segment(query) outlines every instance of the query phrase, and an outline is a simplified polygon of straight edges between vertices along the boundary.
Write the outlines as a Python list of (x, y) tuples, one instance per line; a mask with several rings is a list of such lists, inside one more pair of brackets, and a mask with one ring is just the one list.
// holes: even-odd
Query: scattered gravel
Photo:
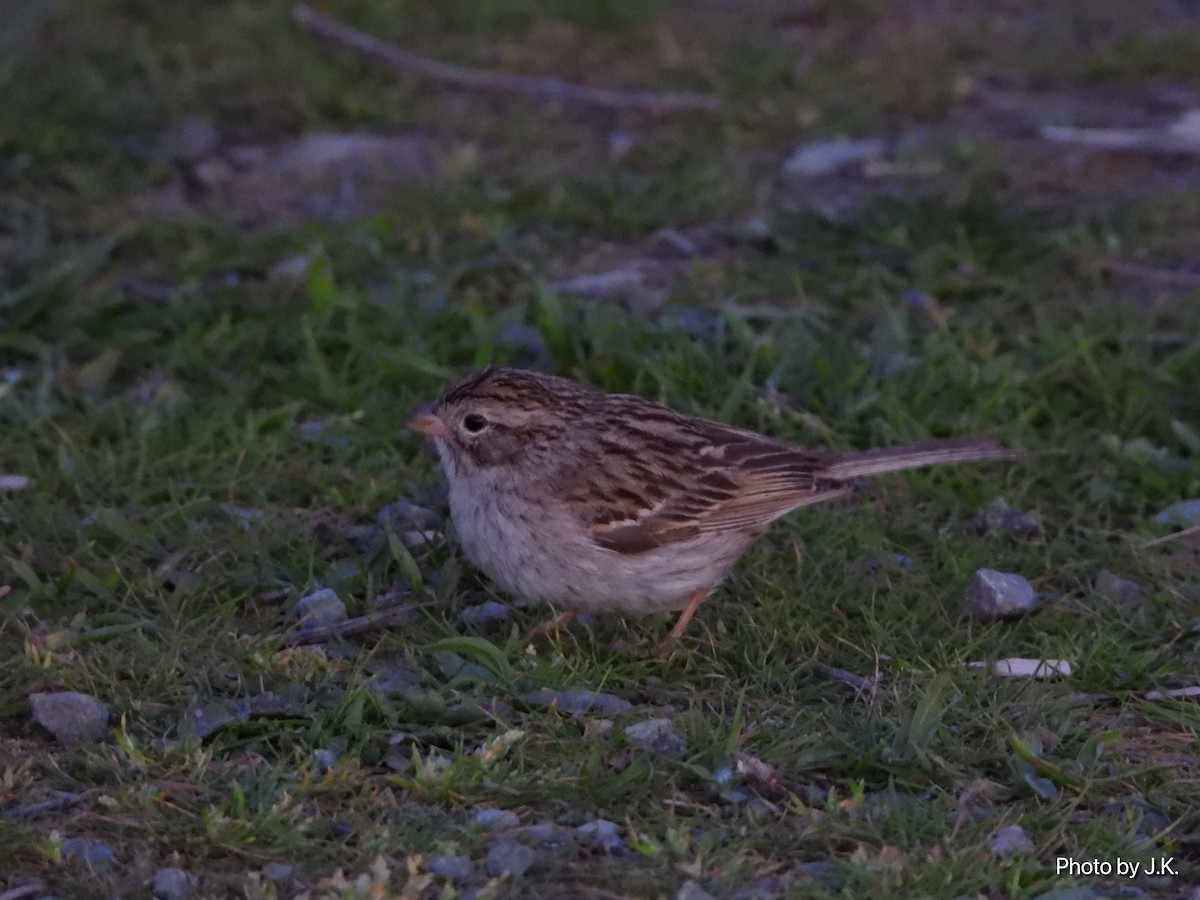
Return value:
[(1030, 583), (1021, 575), (989, 569), (979, 569), (967, 587), (964, 604), (964, 612), (984, 623), (1021, 616), (1033, 610), (1038, 604), (1037, 594)]
[(348, 619), (347, 609), (334, 590), (326, 587), (297, 600), (294, 609), (300, 620), (298, 628), (302, 630), (337, 624)]
[(192, 895), (196, 888), (198, 880), (191, 873), (179, 868), (169, 867), (159, 869), (154, 876), (152, 884), (152, 894), (158, 900), (184, 900)]
[(636, 748), (671, 757), (681, 756), (686, 751), (686, 741), (676, 732), (670, 719), (658, 718), (634, 724), (625, 728), (624, 733), (629, 743)]
[(107, 870), (116, 864), (115, 853), (111, 847), (102, 841), (83, 838), (65, 840), (62, 845), (62, 855), (64, 860), (73, 864), (84, 865), (94, 870)]
[(572, 688), (558, 691), (544, 688), (524, 694), (522, 699), (529, 704), (557, 709), (570, 715), (581, 716), (589, 714), (614, 715), (627, 711), (633, 707), (629, 701), (612, 695), (579, 688)]
[(1013, 825), (999, 829), (993, 836), (990, 847), (992, 853), (998, 856), (1005, 857), (1019, 854), (1030, 853), (1034, 850), (1034, 844), (1021, 826)]
[(474, 868), (470, 859), (465, 856), (446, 855), (434, 857), (427, 862), (426, 867), (429, 872), (440, 877), (448, 879), (456, 883), (462, 883), (470, 881), (474, 875)]
[(502, 837), (493, 842), (486, 856), (485, 867), (489, 876), (498, 877), (506, 874), (512, 877), (521, 877), (533, 866), (536, 858), (533, 850), (508, 838)]
[(103, 740), (108, 734), (109, 711), (104, 704), (89, 695), (70, 691), (51, 693), (37, 693), (29, 695), (34, 721), (52, 733), (61, 744), (69, 746)]
[(520, 819), (513, 811), (491, 808), (485, 808), (477, 811), (468, 821), (468, 825), (473, 828), (478, 828), (490, 831), (504, 831), (520, 827)]

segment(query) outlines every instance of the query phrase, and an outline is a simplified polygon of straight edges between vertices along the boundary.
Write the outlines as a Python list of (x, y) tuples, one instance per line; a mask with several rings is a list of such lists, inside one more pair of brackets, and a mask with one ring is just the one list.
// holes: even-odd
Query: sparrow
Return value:
[(1013, 459), (1019, 454), (983, 437), (950, 438), (848, 453), (808, 449), (751, 431), (680, 413), (643, 397), (608, 393), (565, 378), (508, 367), (490, 367), (468, 374), (406, 424), (432, 440), (448, 485), (450, 511), (459, 542), (468, 559), (505, 592), (567, 611), (548, 625), (556, 627), (577, 613), (680, 613), (660, 651), (670, 651), (703, 601), (772, 522), (796, 509), (846, 496), (859, 478), (932, 465)]

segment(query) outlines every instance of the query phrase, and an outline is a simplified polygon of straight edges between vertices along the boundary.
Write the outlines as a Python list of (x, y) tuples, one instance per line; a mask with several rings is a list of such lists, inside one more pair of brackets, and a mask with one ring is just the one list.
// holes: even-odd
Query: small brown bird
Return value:
[(929, 465), (1009, 459), (1017, 455), (988, 439), (973, 437), (926, 441), (904, 446), (841, 454), (806, 449), (753, 432), (682, 414), (637, 396), (611, 394), (562, 378), (500, 366), (470, 373), (439, 400), (407, 422), (410, 428), (432, 438), (449, 486), (450, 509), (458, 537), (468, 558), (506, 592), (569, 610), (551, 626), (578, 612), (654, 613), (683, 610), (661, 650), (673, 647), (704, 598), (770, 523), (794, 509), (847, 495), (856, 478)]

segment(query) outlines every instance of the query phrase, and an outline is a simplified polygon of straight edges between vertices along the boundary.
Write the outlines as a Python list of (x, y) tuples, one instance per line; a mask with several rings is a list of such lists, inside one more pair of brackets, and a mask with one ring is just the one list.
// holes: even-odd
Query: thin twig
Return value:
[(1124, 277), (1128, 277), (1168, 286), (1183, 288), (1200, 288), (1200, 273), (1159, 268), (1110, 258), (1102, 258), (1095, 261), (1094, 265), (1100, 271)]
[(872, 693), (876, 687), (874, 679), (864, 677), (840, 668), (821, 664), (814, 664), (811, 670), (814, 675), (826, 679), (840, 682), (846, 684), (863, 693)]
[(1200, 534), (1200, 525), (1196, 525), (1184, 529), (1180, 531), (1168, 534), (1148, 541), (1142, 544), (1140, 549), (1145, 549), (1190, 536)]
[(284, 643), (288, 646), (298, 646), (324, 642), (334, 637), (346, 637), (401, 623), (412, 618), (413, 610), (409, 605), (398, 605), (367, 615), (324, 626), (318, 626), (300, 629), (283, 637)]
[(706, 94), (647, 91), (626, 91), (587, 87), (552, 78), (536, 77), (481, 71), (420, 56), (321, 14), (305, 4), (297, 4), (292, 11), (292, 20), (313, 36), (389, 66), (395, 70), (469, 89), (522, 94), (544, 100), (576, 102), (616, 109), (640, 109), (658, 113), (720, 110), (720, 101), (716, 97)]
[(1083, 128), (1052, 126), (1045, 126), (1040, 129), (1041, 138), (1058, 143), (1069, 143), (1101, 150), (1108, 150), (1181, 154), (1200, 153), (1200, 142), (1190, 135), (1174, 132), (1169, 129), (1147, 128), (1124, 129), (1120, 128)]

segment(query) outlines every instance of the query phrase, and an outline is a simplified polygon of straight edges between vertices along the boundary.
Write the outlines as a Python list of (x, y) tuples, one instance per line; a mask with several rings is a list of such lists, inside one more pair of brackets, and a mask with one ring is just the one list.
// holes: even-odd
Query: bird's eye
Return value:
[(467, 432), (474, 434), (478, 434), (485, 430), (489, 424), (488, 419), (483, 415), (476, 413), (471, 413), (464, 417), (463, 422), (463, 426)]

